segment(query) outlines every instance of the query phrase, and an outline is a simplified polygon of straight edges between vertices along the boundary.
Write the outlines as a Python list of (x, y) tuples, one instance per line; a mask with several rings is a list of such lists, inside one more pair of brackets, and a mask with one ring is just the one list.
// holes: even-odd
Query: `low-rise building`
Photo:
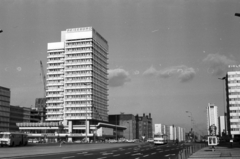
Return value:
[[(127, 139), (136, 139), (136, 121), (135, 116), (131, 114), (127, 114), (121, 113), (122, 114), (111, 115), (110, 114), (108, 118), (109, 122), (109, 123), (119, 125), (126, 127), (126, 128), (123, 132), (123, 137)], [(118, 140), (119, 136), (119, 135), (117, 135), (116, 137)]]
[(151, 113), (148, 114), (150, 115), (145, 115), (145, 113), (143, 113), (143, 116), (136, 115), (135, 118), (136, 116), (136, 137), (137, 139), (141, 139), (145, 140), (149, 138), (153, 138), (153, 134), (152, 133), (153, 129), (153, 125), (151, 115)]
[(85, 125), (83, 125), (73, 126), (73, 129), (78, 130), (71, 133), (68, 132), (69, 127), (68, 126), (64, 126), (61, 122), (45, 122), (43, 123), (17, 123), (18, 126), (21, 132), (27, 133), (29, 138), (35, 138), (40, 139), (38, 140), (44, 139), (49, 142), (53, 142), (64, 139), (64, 141), (67, 137), (68, 142), (82, 141), (86, 139), (90, 141), (98, 140), (115, 139), (115, 135), (114, 132), (118, 132), (117, 133), (120, 139), (123, 137), (123, 132), (126, 128), (126, 127), (107, 123), (103, 123), (99, 122), (98, 124), (89, 126), (91, 130), (90, 130), (88, 134), (85, 134)]

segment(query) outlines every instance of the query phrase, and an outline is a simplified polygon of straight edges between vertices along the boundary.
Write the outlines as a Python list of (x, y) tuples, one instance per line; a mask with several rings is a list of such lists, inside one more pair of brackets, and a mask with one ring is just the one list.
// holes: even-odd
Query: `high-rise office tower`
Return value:
[(229, 134), (233, 137), (237, 136), (236, 137), (240, 138), (240, 71), (229, 71), (225, 79), (226, 85), (226, 89), (227, 107), (227, 125)]
[(98, 121), (108, 121), (108, 90), (107, 86), (108, 54), (108, 42), (97, 32), (91, 27), (84, 27), (82, 28), (77, 28), (69, 29), (61, 32), (61, 42), (48, 43), (47, 70), (47, 115), (46, 121), (59, 121), (64, 123), (62, 124), (70, 126), (68, 132), (72, 132), (73, 125), (84, 125), (85, 121), (87, 121), (87, 125), (97, 124)]
[[(207, 107), (207, 127), (209, 130), (209, 127), (213, 125), (215, 125), (217, 129), (216, 131), (216, 135), (218, 135), (219, 130), (218, 119), (218, 110), (217, 106), (216, 106), (213, 104), (209, 103)], [(210, 133), (208, 129), (208, 135), (210, 135)]]
[(9, 88), (1, 87), (0, 85), (0, 132), (3, 131), (9, 131), (10, 114), (10, 90)]

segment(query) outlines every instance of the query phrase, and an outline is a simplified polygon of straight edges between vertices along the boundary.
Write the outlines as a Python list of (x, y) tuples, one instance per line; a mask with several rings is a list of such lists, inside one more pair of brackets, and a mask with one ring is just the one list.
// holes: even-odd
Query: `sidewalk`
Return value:
[(231, 143), (224, 143), (226, 144), (222, 144), (215, 147), (215, 151), (212, 151), (211, 147), (207, 147), (203, 148), (196, 152), (192, 154), (189, 158), (190, 159), (223, 159), (240, 159), (240, 144), (238, 143), (234, 143), (232, 148), (230, 144)]

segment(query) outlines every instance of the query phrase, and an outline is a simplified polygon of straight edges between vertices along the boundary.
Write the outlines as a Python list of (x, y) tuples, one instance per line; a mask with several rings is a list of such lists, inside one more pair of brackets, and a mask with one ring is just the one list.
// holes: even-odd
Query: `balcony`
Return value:
[(72, 89), (81, 89), (92, 88), (92, 86), (90, 85), (85, 86), (87, 85), (81, 85), (79, 86), (65, 86), (65, 90)]
[(71, 68), (73, 67), (70, 68), (66, 67), (64, 71), (66, 72), (75, 71), (84, 71), (87, 70), (85, 71), (90, 70), (94, 69), (90, 66), (91, 67), (75, 67)]
[(48, 89), (45, 91), (49, 92), (53, 92), (58, 91), (63, 92), (65, 90), (62, 88), (46, 88)]
[(59, 59), (61, 60), (49, 60), (48, 59), (47, 64), (54, 63), (64, 63), (64, 59)]
[(55, 86), (64, 85), (64, 84), (63, 80), (62, 82), (47, 82), (47, 86)]
[(63, 97), (65, 95), (63, 94), (49, 94), (45, 97)]
[(75, 47), (75, 51), (73, 47), (73, 49), (67, 49), (65, 54), (71, 54), (82, 53), (86, 53), (84, 52), (88, 53), (89, 51), (89, 53), (93, 51), (92, 50), (91, 48), (83, 49), (76, 49)]
[(87, 79), (85, 80), (69, 80), (63, 82), (65, 83), (81, 83), (92, 82), (92, 79)]
[(88, 92), (84, 91), (82, 92), (65, 92), (65, 95), (88, 95), (92, 94), (92, 91), (86, 91)]
[(85, 65), (83, 64), (87, 65), (91, 65), (94, 63), (91, 61), (86, 61), (82, 62), (71, 62), (65, 63), (65, 66), (70, 66), (81, 65)]
[(70, 43), (67, 43), (66, 46), (66, 48), (77, 48), (81, 47), (79, 48), (84, 47), (92, 47), (92, 43), (87, 43), (89, 44), (85, 43), (87, 44), (81, 43), (74, 44)]
[[(90, 98), (86, 98), (88, 99), (84, 98), (86, 99), (82, 98), (66, 98), (65, 101), (71, 101), (69, 102), (74, 101), (87, 101), (85, 100), (90, 101), (94, 99)], [(86, 107), (86, 104), (85, 105)]]
[(87, 55), (89, 56), (71, 56), (73, 57), (70, 56), (65, 58), (66, 62), (67, 60), (80, 59), (90, 59), (88, 58), (92, 59), (94, 57), (91, 55)]
[[(67, 116), (64, 118), (69, 120), (74, 119), (80, 119), (85, 120), (87, 118), (84, 116)], [(88, 120), (93, 118), (88, 116), (87, 119)]]
[(64, 74), (64, 71), (49, 71), (48, 70), (47, 75), (60, 74)]
[(93, 74), (91, 73), (80, 73), (82, 74), (79, 73), (77, 74), (65, 74), (65, 77), (82, 77), (93, 76)]
[[(86, 110), (66, 110), (65, 113), (72, 114), (72, 113), (85, 114), (81, 116), (85, 116), (86, 112)], [(93, 113), (93, 111), (89, 110), (87, 110), (88, 115), (89, 113)]]
[(47, 118), (46, 121), (62, 121), (63, 119), (63, 117), (49, 117), (51, 118)]
[(65, 77), (62, 75), (55, 77), (51, 77), (51, 76), (46, 79), (47, 81), (56, 80), (61, 80)]
[(63, 111), (47, 111), (46, 115), (56, 115), (63, 114)]
[(59, 69), (57, 68), (61, 69), (64, 68), (64, 65), (57, 65), (55, 66), (47, 66), (47, 70), (52, 69)]
[(229, 83), (228, 85), (229, 87), (236, 86), (240, 86), (240, 83)]
[(47, 106), (46, 109), (63, 109), (63, 106)]
[(63, 100), (49, 100), (45, 103), (63, 103)]
[(48, 55), (47, 58), (55, 58), (53, 57), (59, 58), (63, 58), (64, 56), (64, 54), (56, 54), (54, 55)]

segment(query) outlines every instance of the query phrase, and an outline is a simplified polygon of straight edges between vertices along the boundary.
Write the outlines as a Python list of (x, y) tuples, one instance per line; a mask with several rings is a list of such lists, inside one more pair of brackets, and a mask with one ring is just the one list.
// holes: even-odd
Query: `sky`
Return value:
[(67, 29), (92, 26), (108, 41), (109, 47), (109, 74), (108, 79), (109, 87), (109, 114), (121, 113), (139, 115), (151, 113), (154, 124), (159, 123), (184, 127), (188, 132), (191, 127), (190, 113), (185, 111), (191, 112), (195, 125), (194, 129), (200, 133), (206, 134), (206, 108), (209, 102), (218, 105), (219, 115), (223, 115), (224, 109), (224, 82), (218, 79), (224, 76), (227, 71), (233, 70), (232, 65), (239, 65), (240, 55), (240, 18), (233, 15), (240, 12), (240, 0), (130, 0), (30, 0), (1, 0), (0, 5), (0, 27), (3, 31), (0, 35), (0, 86), (11, 88), (11, 105), (17, 105), (27, 107), (35, 106), (35, 98), (40, 98), (44, 96), (43, 82), (41, 74), (40, 61), (41, 59), (46, 74), (47, 48), (47, 43), (60, 41), (62, 31)]

